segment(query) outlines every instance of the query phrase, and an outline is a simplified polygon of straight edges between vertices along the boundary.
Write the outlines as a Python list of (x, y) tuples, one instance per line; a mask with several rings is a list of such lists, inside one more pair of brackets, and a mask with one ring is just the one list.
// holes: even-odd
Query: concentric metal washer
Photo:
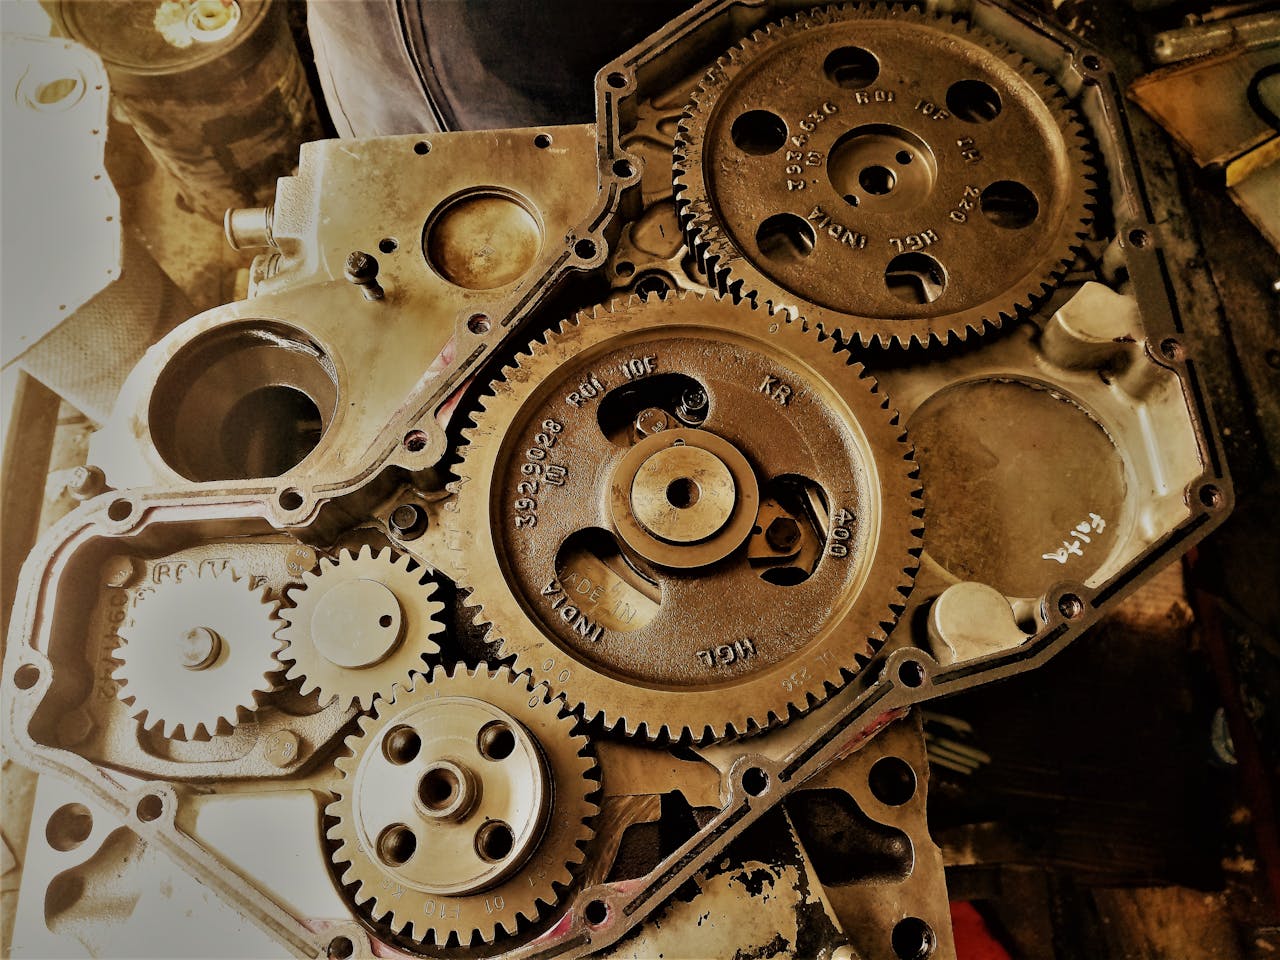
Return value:
[(998, 327), (1047, 292), (1070, 264), (1090, 222), (1090, 163), (1083, 131), (1058, 87), (1043, 73), (992, 37), (964, 22), (922, 14), (907, 7), (845, 6), (800, 14), (757, 31), (719, 60), (702, 81), (682, 119), (675, 149), (674, 191), (691, 248), (716, 288), (767, 303), (771, 310), (818, 325), (828, 333), (869, 345), (944, 343)]
[(429, 677), (415, 675), (413, 684), (360, 720), (360, 732), (347, 740), (351, 755), (336, 761), (341, 777), (331, 787), (337, 798), (326, 810), (336, 821), (327, 835), (339, 845), (332, 856), (357, 905), (366, 905), (373, 921), (419, 942), (466, 946), (478, 939), (491, 943), (499, 929), (514, 934), (520, 918), (535, 921), (544, 905), (554, 905), (593, 833), (587, 821), (595, 814), (586, 737), (572, 733), (576, 721), (563, 712), (563, 701), (549, 698), (548, 688), (506, 668), (469, 670), (459, 665), (452, 674), (437, 666)]
[(425, 669), (424, 657), (440, 652), (440, 646), (433, 638), (445, 628), (437, 618), (444, 604), (432, 599), (436, 586), (428, 578), (428, 571), (390, 549), (375, 552), (365, 544), (356, 555), (346, 550), (338, 558), (326, 558), (315, 571), (304, 572), (302, 585), (286, 592), (292, 605), (279, 613), (285, 624), (277, 634), (285, 644), (279, 658), (289, 664), (286, 679), (301, 679), (303, 695), (316, 691), (323, 706), (337, 699), (342, 710), (356, 704), (366, 710), (377, 696), (391, 697), (396, 684), (406, 684), (412, 671)]
[(160, 584), (140, 597), (130, 621), (118, 631), (124, 642), (113, 655), (121, 662), (111, 676), (120, 683), (118, 696), (129, 704), (145, 730), (159, 728), (163, 736), (180, 740), (204, 740), (228, 730), (244, 716), (257, 708), (260, 698), (272, 690), (280, 667), (275, 655), (280, 643), (273, 637), (275, 603), (267, 600), (264, 589), (251, 589), (248, 582), (229, 575), (208, 575)]
[[(895, 622), (919, 560), (919, 503), (914, 464), (897, 418), (873, 379), (832, 344), (728, 299), (687, 296), (617, 302), (566, 323), (505, 373), (467, 431), (456, 505), (464, 584), (506, 652), (594, 718), (644, 736), (705, 740), (758, 730), (820, 701), (855, 672)], [(781, 560), (804, 555), (804, 542), (811, 544), (808, 565), (781, 575), (757, 562), (762, 551)], [(791, 504), (792, 516), (777, 517), (779, 499)]]

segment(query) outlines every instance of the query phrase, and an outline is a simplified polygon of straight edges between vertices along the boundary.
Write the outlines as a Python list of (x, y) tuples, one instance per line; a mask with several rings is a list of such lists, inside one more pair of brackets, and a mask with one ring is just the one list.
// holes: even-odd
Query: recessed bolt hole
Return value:
[(750, 767), (743, 773), (743, 787), (748, 794), (755, 797), (761, 796), (769, 787), (769, 776), (766, 771), (758, 767)]
[(690, 478), (677, 478), (670, 483), (666, 490), (666, 498), (669, 504), (678, 509), (686, 509), (696, 504), (700, 498), (701, 491), (699, 485)]
[(402, 765), (411, 761), (417, 757), (421, 748), (421, 738), (413, 728), (402, 724), (388, 732), (383, 742), (383, 752), (388, 761), (397, 765)]
[(1086, 69), (1093, 71), (1099, 70), (1102, 64), (1100, 58), (1092, 54), (1090, 54), (1083, 57), (1082, 62)]
[(133, 510), (133, 506), (132, 502), (126, 499), (119, 499), (114, 501), (109, 505), (107, 513), (110, 519), (117, 522), (126, 520), (131, 514)]
[(735, 119), (730, 131), (732, 141), (739, 149), (750, 155), (761, 156), (774, 153), (785, 144), (787, 136), (787, 127), (782, 118), (773, 112), (765, 110), (752, 110), (742, 114)]
[(411, 858), (416, 850), (417, 843), (416, 836), (410, 828), (402, 824), (395, 824), (386, 828), (379, 837), (376, 844), (378, 855), (383, 862), (394, 867), (401, 866)]
[(626, 87), (628, 82), (626, 75), (620, 72), (613, 72), (608, 75), (606, 79), (609, 86), (615, 89), (621, 89)]
[(20, 689), (25, 690), (34, 687), (40, 678), (40, 670), (35, 665), (27, 664), (19, 667), (15, 672), (14, 677), (14, 684)]
[(596, 243), (592, 240), (583, 238), (577, 241), (574, 246), (575, 253), (580, 259), (587, 260), (593, 259), (596, 254)]
[(665, 297), (671, 290), (671, 284), (663, 274), (655, 272), (648, 272), (637, 280), (634, 287), (635, 293), (643, 299), (647, 299), (652, 296), (660, 299)]
[(1135, 246), (1140, 248), (1144, 248), (1150, 243), (1150, 236), (1145, 230), (1139, 229), (1134, 229), (1129, 232), (1128, 237), (1130, 243)]
[(780, 213), (771, 216), (761, 223), (756, 234), (756, 243), (761, 253), (769, 259), (783, 264), (800, 262), (812, 253), (816, 242), (816, 235), (811, 225), (794, 213)]
[(618, 262), (615, 266), (615, 271), (618, 276), (625, 279), (631, 277), (635, 271), (635, 265), (629, 261), (624, 260)]
[(281, 492), (278, 498), (278, 502), (282, 508), (288, 511), (293, 511), (302, 507), (304, 500), (300, 492), (291, 488)]
[(1160, 353), (1167, 359), (1173, 361), (1182, 359), (1183, 355), (1183, 349), (1181, 344), (1176, 338), (1167, 338), (1160, 343)]
[(347, 960), (354, 955), (354, 946), (351, 940), (346, 937), (337, 937), (330, 941), (326, 952), (327, 960)]
[(910, 164), (913, 160), (913, 154), (906, 150), (901, 150), (895, 155), (895, 159), (899, 164), (906, 165)]
[(932, 954), (936, 945), (936, 937), (928, 923), (917, 917), (907, 917), (896, 924), (891, 935), (891, 943), (895, 956), (901, 960), (924, 960)]
[(93, 830), (93, 817), (88, 808), (82, 804), (72, 802), (59, 807), (50, 817), (46, 825), (46, 840), (52, 848), (61, 852), (71, 851), (87, 840)]
[(989, 221), (999, 227), (1007, 229), (1022, 229), (1037, 220), (1039, 210), (1038, 200), (1032, 191), (1022, 183), (1016, 181), (1002, 180), (990, 184), (980, 195), (980, 209)]
[(396, 239), (387, 237), (380, 240), (378, 244), (379, 250), (385, 254), (392, 253), (398, 249), (398, 242)]
[(143, 822), (152, 822), (160, 818), (164, 810), (164, 801), (159, 795), (149, 794), (141, 798), (136, 807), (136, 816)]
[(938, 261), (927, 254), (912, 252), (898, 255), (891, 260), (885, 271), (885, 283), (891, 293), (904, 302), (915, 305), (932, 303), (942, 296), (946, 286), (946, 273)]
[(412, 453), (418, 453), (424, 450), (428, 444), (428, 437), (424, 432), (417, 430), (408, 432), (403, 439), (403, 444), (408, 451)]
[(604, 923), (608, 918), (608, 908), (606, 903), (601, 900), (597, 899), (589, 902), (584, 909), (583, 916), (587, 923), (593, 926), (598, 926)]
[(1002, 111), (1002, 103), (998, 93), (993, 87), (983, 81), (969, 79), (955, 82), (948, 89), (946, 96), (947, 107), (953, 115), (964, 121), (972, 123), (983, 123), (993, 121)]
[(873, 83), (878, 76), (880, 67), (877, 58), (869, 51), (861, 47), (849, 46), (835, 49), (824, 60), (823, 69), (829, 80), (842, 88), (852, 90), (861, 89)]
[(460, 787), (459, 779), (452, 770), (440, 766), (429, 770), (423, 775), (419, 783), (419, 796), (424, 806), (431, 810), (442, 810), (449, 806)]
[(908, 659), (901, 664), (898, 670), (898, 679), (906, 686), (910, 688), (918, 688), (923, 684), (925, 677), (925, 671), (921, 664), (915, 660)]
[(845, 202), (852, 206), (857, 207), (859, 203), (858, 199), (855, 195), (851, 194), (846, 194), (843, 198)]
[(491, 323), (487, 315), (480, 313), (472, 315), (468, 320), (467, 325), (468, 331), (474, 335), (483, 335), (488, 333), (491, 328)]
[(476, 835), (476, 849), (481, 858), (489, 862), (497, 862), (506, 858), (512, 851), (514, 844), (514, 836), (509, 825), (501, 821), (490, 821), (481, 826)]
[(1223, 494), (1220, 488), (1212, 484), (1206, 484), (1200, 488), (1198, 496), (1201, 503), (1205, 506), (1211, 508), (1216, 508), (1220, 506), (1223, 500)]
[(514, 734), (510, 727), (500, 721), (495, 721), (483, 726), (478, 736), (478, 749), (482, 756), (487, 759), (495, 762), (503, 760), (510, 756), (515, 750), (516, 742)]
[(894, 756), (886, 756), (876, 761), (869, 772), (868, 781), (872, 793), (880, 802), (890, 806), (899, 806), (910, 800), (915, 795), (917, 779), (914, 770), (906, 761)]
[(1085, 608), (1083, 601), (1077, 595), (1071, 594), (1067, 594), (1059, 599), (1057, 606), (1060, 614), (1065, 618), (1069, 620), (1074, 620), (1079, 618), (1083, 615)]
[(385, 629), (391, 627), (394, 621), (391, 615), (383, 614), (378, 621), (380, 626)]
[(414, 152), (419, 155), (427, 155), (431, 149), (431, 144), (427, 141), (418, 141), (414, 146)]
[(897, 179), (893, 171), (886, 167), (878, 165), (874, 165), (864, 168), (859, 174), (859, 183), (866, 192), (872, 195), (879, 196), (887, 194), (894, 188)]
[(548, 134), (544, 133), (540, 133), (534, 137), (534, 146), (540, 149), (547, 149), (553, 144), (553, 138)]
[(632, 177), (635, 173), (635, 167), (630, 159), (622, 158), (615, 161), (612, 168), (615, 175), (624, 179)]

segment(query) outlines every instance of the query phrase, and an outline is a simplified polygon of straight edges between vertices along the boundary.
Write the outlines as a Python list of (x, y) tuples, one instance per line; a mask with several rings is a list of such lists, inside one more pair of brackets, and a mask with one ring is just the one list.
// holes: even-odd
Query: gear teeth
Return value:
[[(993, 37), (960, 18), (926, 14), (915, 6), (894, 6), (874, 3), (824, 7), (795, 13), (753, 31), (718, 58), (703, 76), (678, 122), (673, 153), (673, 199), (688, 248), (713, 289), (738, 301), (760, 297), (771, 315), (792, 323), (807, 316), (811, 325), (851, 346), (880, 350), (898, 347), (909, 351), (946, 346), (995, 332), (1038, 304), (1057, 285), (1090, 232), (1097, 195), (1096, 163), (1086, 131), (1060, 87), (1044, 71)], [(746, 260), (719, 224), (703, 169), (702, 144), (715, 107), (744, 65), (766, 55), (769, 48), (807, 30), (863, 20), (886, 20), (939, 27), (987, 51), (1008, 67), (1040, 98), (1060, 128), (1073, 175), (1054, 253), (1027, 273), (1026, 289), (1010, 292), (1007, 305), (986, 310), (981, 305), (940, 317), (888, 321), (837, 314), (784, 292)]]
[[(885, 568), (885, 607), (867, 632), (867, 652), (872, 653), (884, 644), (890, 627), (904, 608), (899, 598), (911, 589), (921, 550), (919, 471), (906, 440), (899, 415), (873, 377), (835, 337), (802, 321), (769, 325), (765, 320), (776, 315), (772, 304), (763, 305), (754, 296), (737, 302), (734, 329), (768, 329), (790, 355), (809, 357), (816, 339), (824, 363), (838, 365), (842, 376), (828, 380), (844, 385), (854, 382), (873, 396), (873, 422), (886, 421), (895, 457), (901, 458), (901, 475), (891, 460), (876, 467), (885, 471), (885, 481), (907, 504), (903, 530), (893, 534), (894, 551), (901, 532), (903, 561)], [(830, 677), (816, 681), (820, 694), (799, 691), (780, 708), (758, 718), (745, 706), (746, 716), (729, 716), (722, 721), (689, 723), (649, 719), (629, 713), (625, 706), (599, 697), (589, 703), (570, 685), (558, 689), (574, 713), (610, 732), (657, 742), (700, 743), (758, 732), (812, 708), (849, 680), (853, 673), (839, 666)], [(500, 645), (502, 656), (513, 656), (518, 669), (537, 669), (543, 660), (532, 637), (538, 630), (512, 611), (495, 615), (495, 599), (505, 605), (504, 572), (490, 567), (488, 538), (478, 536), (464, 552), (463, 586), (472, 590), (461, 602), (472, 611), (472, 621)], [(487, 514), (480, 510), (494, 466), (487, 459), (501, 444), (502, 434), (524, 394), (514, 391), (483, 398), (462, 448), (457, 483), (451, 486), (458, 498), (460, 531), (488, 530)], [(675, 291), (659, 302), (627, 296), (575, 314), (548, 332), (542, 342), (531, 346), (526, 364), (536, 371), (538, 383), (553, 375), (544, 357), (565, 338), (581, 336), (607, 323), (625, 332), (640, 314), (661, 318), (664, 314), (710, 308), (721, 310), (734, 302), (731, 294)], [(513, 645), (512, 630), (518, 629), (524, 639)], [(659, 318), (642, 325), (660, 331)]]
[[(334, 821), (326, 832), (340, 880), (350, 897), (374, 922), (419, 942), (460, 949), (493, 940), (501, 932), (514, 935), (523, 923), (534, 923), (546, 908), (553, 906), (573, 878), (573, 867), (583, 862), (585, 845), (596, 835), (589, 821), (598, 813), (592, 777), (595, 767), (586, 736), (574, 732), (575, 721), (545, 683), (535, 683), (530, 673), (517, 673), (506, 665), (469, 667), (460, 662), (452, 668), (436, 664), (427, 674), (415, 673), (394, 702), (379, 701), (372, 711), (359, 717), (359, 730), (346, 739), (347, 752), (336, 760), (337, 779), (330, 785), (334, 798), (324, 810)], [(534, 736), (551, 766), (554, 810), (541, 843), (531, 854), (532, 860), (517, 873), (476, 894), (429, 897), (405, 885), (392, 903), (378, 896), (386, 879), (373, 864), (377, 855), (362, 848), (363, 831), (354, 829), (362, 752), (375, 746), (371, 739), (395, 723), (408, 722), (414, 710), (440, 696), (470, 697), (494, 704), (517, 719)], [(421, 898), (450, 902), (459, 908), (456, 917), (485, 917), (479, 925), (450, 925), (441, 914), (434, 923), (420, 919), (422, 911), (411, 906)], [(506, 916), (494, 915), (482, 905), (498, 894), (511, 905)], [(533, 872), (536, 861), (543, 861), (540, 871)]]

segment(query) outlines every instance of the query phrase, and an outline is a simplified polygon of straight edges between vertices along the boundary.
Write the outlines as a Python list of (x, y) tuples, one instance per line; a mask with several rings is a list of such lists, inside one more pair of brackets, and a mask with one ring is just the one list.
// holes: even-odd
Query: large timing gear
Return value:
[(804, 12), (757, 31), (719, 60), (702, 80), (681, 122), (675, 150), (674, 191), (691, 247), (714, 287), (767, 304), (771, 311), (816, 324), (828, 333), (869, 345), (944, 343), (996, 328), (1044, 295), (1072, 262), (1090, 223), (1090, 172), (1085, 136), (1059, 88), (1031, 63), (976, 27), (904, 8), (870, 4)]
[(893, 625), (918, 565), (920, 524), (917, 473), (896, 415), (872, 378), (832, 343), (724, 299), (686, 295), (619, 302), (566, 323), (505, 372), (467, 434), (457, 489), (459, 559), (473, 603), (518, 664), (566, 693), (570, 704), (634, 734), (705, 739), (757, 730), (812, 705), (850, 677)]
[(450, 674), (438, 665), (428, 677), (415, 675), (413, 684), (360, 719), (360, 732), (347, 739), (351, 754), (336, 761), (342, 777), (332, 785), (337, 798), (326, 810), (334, 822), (327, 835), (339, 845), (332, 856), (355, 902), (366, 907), (372, 920), (418, 942), (467, 946), (478, 938), (491, 943), (499, 929), (511, 934), (558, 899), (593, 832), (588, 822), (597, 810), (586, 736), (574, 733), (575, 721), (548, 689), (505, 667), (469, 671), (460, 665)]
[(286, 592), (292, 605), (279, 613), (285, 624), (278, 634), (285, 644), (279, 658), (289, 664), (286, 677), (291, 680), (301, 678), (303, 695), (317, 689), (322, 705), (337, 699), (342, 710), (355, 704), (366, 710), (377, 696), (391, 698), (395, 685), (408, 683), (411, 672), (425, 669), (424, 655), (439, 653), (440, 646), (433, 638), (445, 628), (436, 616), (445, 608), (432, 598), (436, 588), (426, 569), (389, 549), (375, 553), (365, 544), (357, 555), (347, 551), (336, 559), (325, 558), (317, 570), (304, 573), (302, 586)]
[(118, 695), (133, 708), (144, 729), (159, 728), (163, 736), (175, 739), (205, 739), (225, 731), (258, 706), (259, 698), (272, 690), (280, 665), (275, 656), (280, 643), (273, 637), (275, 603), (267, 601), (264, 590), (251, 590), (246, 582), (227, 574), (220, 576), (199, 576), (159, 585), (139, 598), (130, 621), (118, 630), (123, 643), (113, 655), (121, 662), (112, 675), (120, 684)]

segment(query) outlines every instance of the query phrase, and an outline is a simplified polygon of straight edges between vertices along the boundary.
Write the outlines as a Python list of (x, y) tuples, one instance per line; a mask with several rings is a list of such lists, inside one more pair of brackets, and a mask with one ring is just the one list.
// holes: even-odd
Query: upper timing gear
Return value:
[(302, 678), (302, 694), (317, 690), (324, 706), (337, 698), (343, 710), (355, 703), (366, 710), (377, 696), (391, 698), (394, 685), (406, 683), (412, 671), (425, 669), (424, 655), (439, 653), (440, 646), (431, 638), (445, 629), (437, 616), (445, 607), (432, 599), (436, 586), (428, 578), (428, 571), (390, 549), (375, 553), (365, 544), (357, 556), (346, 550), (338, 559), (326, 558), (316, 570), (303, 573), (303, 585), (286, 591), (287, 599), (293, 604), (279, 613), (285, 624), (278, 633), (285, 644), (279, 658), (290, 664), (285, 676), (291, 680)]
[(918, 563), (920, 525), (917, 474), (901, 428), (874, 380), (832, 344), (724, 299), (687, 295), (617, 302), (568, 322), (505, 372), (468, 432), (457, 490), (459, 562), (473, 602), (516, 661), (605, 723), (652, 737), (689, 735), (699, 740), (755, 730), (815, 703), (848, 678), (896, 619)]
[(272, 679), (280, 667), (275, 655), (279, 645), (273, 636), (275, 603), (267, 601), (264, 589), (250, 590), (246, 581), (228, 575), (196, 577), (162, 584), (140, 597), (130, 622), (118, 630), (123, 643), (113, 655), (121, 662), (112, 675), (120, 683), (119, 698), (132, 705), (145, 730), (160, 727), (164, 736), (176, 739), (206, 739), (238, 722), (240, 712), (256, 710), (259, 697), (273, 689)]
[(593, 833), (587, 822), (598, 810), (591, 800), (593, 759), (586, 755), (587, 737), (573, 733), (575, 720), (564, 713), (562, 700), (550, 698), (548, 688), (506, 668), (467, 670), (459, 665), (451, 675), (438, 665), (428, 677), (415, 673), (413, 684), (360, 719), (360, 732), (347, 739), (351, 754), (336, 761), (342, 777), (332, 785), (337, 798), (325, 811), (336, 820), (327, 835), (338, 843), (333, 862), (348, 865), (340, 875), (359, 905), (369, 902), (371, 919), (415, 940), (440, 945), (470, 945), (476, 937), (491, 942), (499, 929), (514, 934), (520, 919), (536, 920), (543, 905), (554, 905)]
[(901, 7), (872, 4), (804, 12), (757, 31), (719, 59), (701, 82), (681, 122), (674, 158), (674, 189), (691, 248), (716, 288), (767, 303), (770, 310), (817, 324), (826, 332), (867, 345), (943, 342), (996, 328), (1048, 291), (1071, 263), (1091, 221), (1089, 166), (1083, 129), (1067, 106), (1063, 92), (1031, 63), (979, 28)]

